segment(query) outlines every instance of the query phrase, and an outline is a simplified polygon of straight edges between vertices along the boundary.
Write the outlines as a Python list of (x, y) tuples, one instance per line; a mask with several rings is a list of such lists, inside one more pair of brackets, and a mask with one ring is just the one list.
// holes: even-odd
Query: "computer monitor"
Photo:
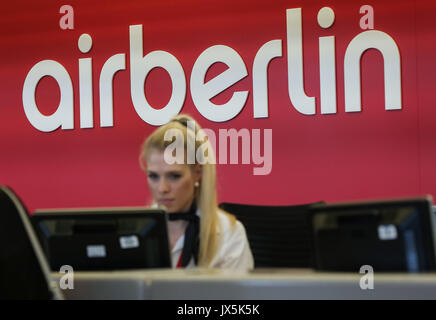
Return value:
[(10, 187), (0, 186), (0, 300), (7, 299), (32, 299), (44, 300), (57, 299), (63, 299), (59, 289), (51, 278), (49, 266), (31, 224), (28, 212), (22, 202)]
[(365, 265), (369, 265), (376, 271), (401, 271), (411, 272), (432, 271), (436, 269), (435, 252), (436, 245), (435, 240), (434, 217), (432, 210), (432, 201), (430, 197), (394, 200), (321, 205), (313, 208), (311, 212), (314, 237), (314, 247), (316, 259), (316, 269), (322, 270), (359, 272), (360, 268)]
[(112, 270), (158, 268), (171, 268), (167, 225), (167, 216), (164, 210), (147, 208), (95, 208), (93, 209), (63, 209), (37, 210), (33, 215), (32, 220), (47, 258), (53, 271), (59, 271), (62, 266), (70, 266), (74, 270)]

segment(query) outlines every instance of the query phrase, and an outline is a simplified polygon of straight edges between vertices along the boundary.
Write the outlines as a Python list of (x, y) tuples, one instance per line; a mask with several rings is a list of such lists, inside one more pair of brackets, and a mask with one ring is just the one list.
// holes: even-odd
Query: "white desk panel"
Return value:
[[(374, 273), (374, 289), (361, 290), (360, 285), (360, 280), (363, 275), (358, 273), (332, 273), (318, 272), (306, 269), (257, 269), (253, 272), (246, 273), (221, 270), (187, 269), (185, 270), (146, 270), (103, 272), (74, 272), (74, 290), (61, 290), (67, 299), (164, 299), (199, 300), (216, 299), (221, 300), (269, 300), (312, 299), (436, 299), (436, 273), (420, 274), (394, 274)], [(58, 281), (63, 274), (53, 273), (54, 278)]]

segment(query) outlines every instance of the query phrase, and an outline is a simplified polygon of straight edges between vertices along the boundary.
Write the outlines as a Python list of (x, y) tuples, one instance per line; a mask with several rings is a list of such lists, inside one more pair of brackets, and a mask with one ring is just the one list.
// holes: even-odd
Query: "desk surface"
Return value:
[[(251, 272), (236, 272), (227, 270), (183, 269), (173, 270), (144, 270), (101, 272), (74, 272), (74, 289), (61, 290), (67, 299), (170, 299), (193, 300), (221, 299), (226, 300), (268, 300), (311, 299), (436, 299), (436, 273), (409, 274), (399, 273), (374, 273), (374, 289), (361, 289), (360, 285), (363, 274), (355, 273), (333, 273), (319, 272), (307, 269), (257, 269)], [(52, 273), (58, 284), (64, 274)]]

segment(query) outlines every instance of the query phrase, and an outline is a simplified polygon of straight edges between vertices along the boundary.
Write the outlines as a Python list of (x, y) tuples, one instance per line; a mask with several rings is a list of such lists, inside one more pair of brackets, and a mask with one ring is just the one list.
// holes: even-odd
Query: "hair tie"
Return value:
[[(196, 133), (195, 126), (195, 121), (193, 120), (186, 120), (185, 122), (181, 120), (177, 119), (174, 119), (169, 122), (177, 122), (181, 124), (188, 129), (189, 129), (195, 133)], [(188, 121), (192, 121), (194, 124), (194, 128), (188, 126), (187, 123)]]
[(173, 119), (173, 120), (170, 121), (173, 122), (177, 122), (181, 124), (186, 127), (187, 127), (187, 123), (182, 121), (182, 120), (177, 119)]

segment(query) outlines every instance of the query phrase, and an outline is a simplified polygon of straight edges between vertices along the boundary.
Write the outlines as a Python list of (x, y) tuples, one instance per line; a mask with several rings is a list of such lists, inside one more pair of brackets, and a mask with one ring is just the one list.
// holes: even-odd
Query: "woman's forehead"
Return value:
[(153, 150), (149, 155), (147, 158), (147, 169), (153, 171), (162, 171), (166, 172), (173, 171), (180, 171), (189, 170), (189, 166), (186, 164), (176, 164), (178, 163), (171, 164), (166, 161), (164, 156), (164, 152), (156, 150)]

